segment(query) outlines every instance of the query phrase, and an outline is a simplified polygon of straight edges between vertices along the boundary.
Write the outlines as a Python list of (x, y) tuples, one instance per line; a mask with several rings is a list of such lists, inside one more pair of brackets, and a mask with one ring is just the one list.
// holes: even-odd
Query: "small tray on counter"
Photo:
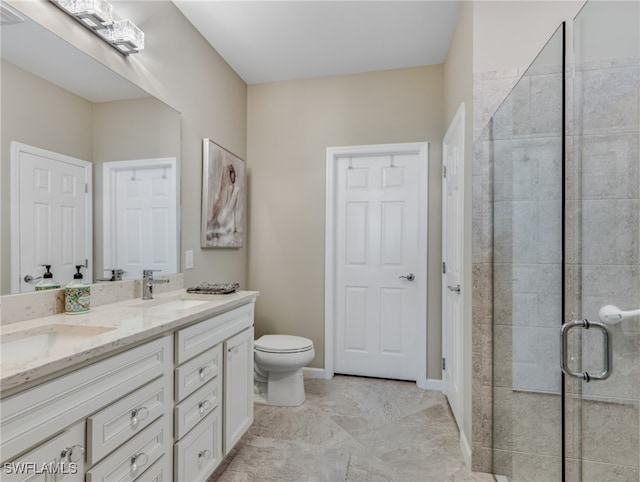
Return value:
[(228, 294), (236, 292), (239, 288), (239, 283), (216, 283), (204, 282), (194, 287), (187, 288), (187, 293), (202, 294)]

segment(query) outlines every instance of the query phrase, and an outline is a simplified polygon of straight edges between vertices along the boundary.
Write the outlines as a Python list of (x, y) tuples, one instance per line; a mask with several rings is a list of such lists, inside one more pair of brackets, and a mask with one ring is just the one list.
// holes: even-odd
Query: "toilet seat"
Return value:
[(312, 340), (302, 337), (287, 335), (264, 335), (254, 342), (254, 350), (267, 353), (299, 353), (309, 351), (313, 349), (313, 344)]

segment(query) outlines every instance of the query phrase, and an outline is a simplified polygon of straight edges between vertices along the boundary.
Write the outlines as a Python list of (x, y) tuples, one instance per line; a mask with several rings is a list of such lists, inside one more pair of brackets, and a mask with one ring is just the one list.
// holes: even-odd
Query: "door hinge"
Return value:
[(442, 273), (445, 274), (446, 274), (446, 262), (443, 261), (442, 264)]
[(88, 183), (85, 183), (85, 193), (88, 193), (89, 192), (88, 187)]
[(446, 165), (443, 165), (443, 178), (447, 178), (446, 177), (447, 170)]
[(446, 370), (446, 360), (443, 356), (442, 361), (442, 369), (445, 370)]

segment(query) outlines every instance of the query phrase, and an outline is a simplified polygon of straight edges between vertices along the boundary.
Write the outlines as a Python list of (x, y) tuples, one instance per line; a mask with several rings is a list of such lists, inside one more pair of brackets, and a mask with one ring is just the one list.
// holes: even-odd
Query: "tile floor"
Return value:
[(253, 425), (208, 481), (230, 482), (377, 481), (410, 482), (494, 482), (493, 475), (469, 472), (462, 459), (457, 427), (444, 396), (440, 392), (419, 390), (415, 383), (344, 376), (336, 376), (332, 381), (309, 379), (305, 381), (307, 400), (301, 407), (274, 407), (255, 405), (255, 419)]

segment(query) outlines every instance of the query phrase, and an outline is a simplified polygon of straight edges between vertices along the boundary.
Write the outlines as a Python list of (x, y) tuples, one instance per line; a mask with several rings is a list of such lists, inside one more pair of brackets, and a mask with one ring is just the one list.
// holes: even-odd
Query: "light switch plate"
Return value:
[(185, 253), (185, 269), (193, 269), (194, 265), (193, 252), (193, 250), (186, 250)]

